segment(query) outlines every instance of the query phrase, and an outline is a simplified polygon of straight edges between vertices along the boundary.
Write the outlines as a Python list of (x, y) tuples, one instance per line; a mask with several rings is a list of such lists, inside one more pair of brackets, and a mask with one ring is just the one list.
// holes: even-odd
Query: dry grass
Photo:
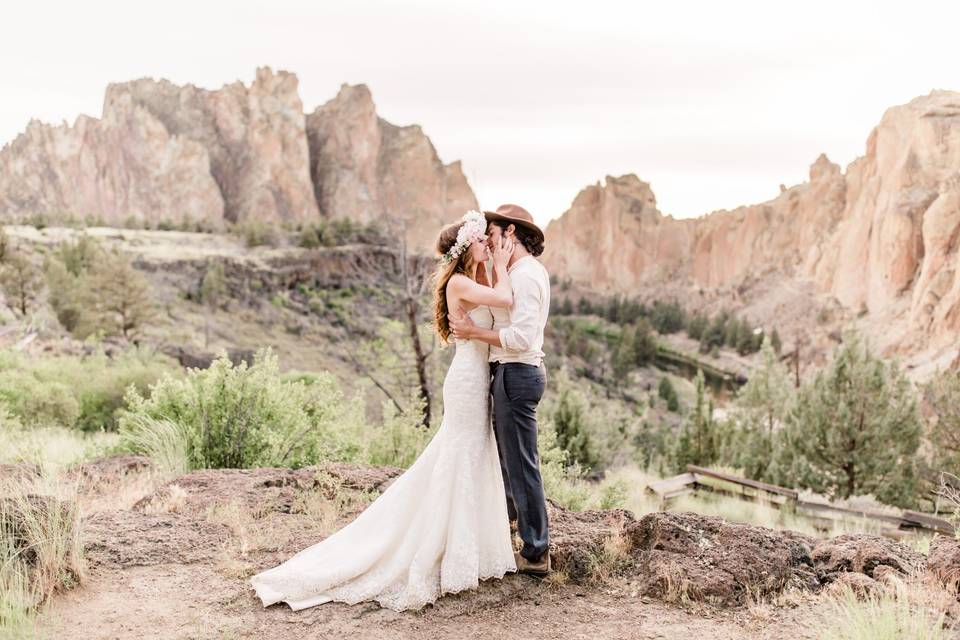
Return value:
[(150, 470), (144, 470), (100, 479), (94, 485), (85, 487), (78, 497), (83, 516), (100, 511), (121, 510), (129, 510), (142, 499), (156, 492), (165, 483), (172, 478), (167, 474)]
[(0, 484), (0, 561), (0, 636), (7, 638), (33, 638), (37, 611), (53, 593), (82, 584), (85, 576), (79, 511), (76, 501), (76, 485), (64, 486), (45, 478), (32, 481), (5, 481)]
[(663, 582), (662, 594), (661, 598), (664, 602), (683, 605), (687, 605), (692, 601), (691, 594), (694, 589), (694, 585), (689, 580), (684, 577), (677, 578), (677, 576), (682, 576), (683, 572), (678, 566), (665, 573), (662, 578)]
[(611, 532), (598, 550), (591, 555), (588, 571), (588, 581), (595, 585), (607, 584), (620, 575), (631, 565), (632, 561), (630, 540), (624, 535), (623, 527), (616, 527)]
[(263, 514), (253, 511), (246, 505), (238, 501), (232, 501), (224, 505), (215, 505), (208, 508), (204, 514), (208, 522), (226, 525), (234, 535), (240, 557), (246, 557), (249, 553), (266, 547), (270, 532), (263, 531), (257, 522)]
[(877, 593), (861, 598), (850, 588), (845, 588), (829, 603), (831, 613), (819, 637), (823, 640), (937, 640), (953, 637), (951, 627), (948, 623), (948, 613), (957, 603), (951, 593), (949, 598), (944, 597), (945, 590), (928, 580), (900, 581)]
[(171, 484), (166, 487), (164, 495), (158, 500), (153, 500), (144, 507), (144, 513), (152, 514), (163, 513), (180, 513), (185, 509), (188, 494), (183, 488), (176, 484)]

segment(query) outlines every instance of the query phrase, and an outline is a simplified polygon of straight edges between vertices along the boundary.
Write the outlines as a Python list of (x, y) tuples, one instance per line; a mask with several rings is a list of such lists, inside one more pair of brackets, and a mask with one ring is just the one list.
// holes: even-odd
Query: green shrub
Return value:
[(236, 225), (232, 230), (241, 237), (247, 247), (268, 246), (274, 247), (279, 245), (280, 236), (276, 227), (268, 223), (257, 220), (249, 220)]
[(295, 379), (281, 377), (276, 356), (268, 350), (258, 352), (252, 367), (243, 362), (235, 367), (226, 356), (219, 357), (207, 370), (190, 369), (184, 378), (165, 377), (152, 387), (150, 398), (145, 398), (134, 388), (127, 395), (128, 408), (121, 418), (120, 429), (135, 450), (150, 424), (144, 417), (176, 423), (185, 431), (190, 468), (243, 468), (263, 466), (282, 466), (299, 467), (323, 460), (346, 459), (356, 455), (356, 438), (344, 431), (345, 425), (357, 425), (356, 402), (345, 401), (336, 379), (328, 373), (300, 377)]
[(575, 511), (583, 510), (587, 505), (591, 495), (590, 486), (583, 478), (584, 474), (582, 469), (577, 463), (569, 464), (569, 453), (558, 445), (556, 432), (551, 421), (545, 421), (540, 424), (538, 441), (541, 475), (546, 496), (565, 508)]
[(59, 426), (82, 429), (86, 431), (117, 430), (117, 410), (122, 407), (126, 389), (132, 385), (143, 392), (164, 373), (173, 367), (172, 360), (148, 350), (131, 349), (112, 359), (101, 353), (88, 356), (51, 356), (27, 359), (17, 352), (8, 351), (0, 353), (0, 399), (24, 425), (34, 428)]
[(436, 428), (426, 429), (422, 427), (422, 400), (420, 400), (406, 412), (398, 412), (390, 402), (383, 403), (383, 424), (370, 430), (362, 457), (362, 461), (368, 464), (379, 466), (392, 466), (405, 468), (411, 465), (424, 449), (436, 432)]

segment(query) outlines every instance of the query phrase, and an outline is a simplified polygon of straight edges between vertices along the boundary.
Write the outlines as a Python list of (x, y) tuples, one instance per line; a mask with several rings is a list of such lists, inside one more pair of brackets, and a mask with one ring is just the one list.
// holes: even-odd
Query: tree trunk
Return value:
[(432, 406), (427, 369), (427, 358), (420, 338), (417, 320), (417, 299), (410, 295), (407, 299), (407, 321), (415, 357), (415, 362), (420, 390), (420, 395), (424, 402), (422, 421), (423, 428), (429, 428), (432, 416)]

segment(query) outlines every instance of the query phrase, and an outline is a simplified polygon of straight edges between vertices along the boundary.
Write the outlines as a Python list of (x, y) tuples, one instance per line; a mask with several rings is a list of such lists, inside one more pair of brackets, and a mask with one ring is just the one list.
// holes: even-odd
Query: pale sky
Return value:
[(684, 218), (775, 197), (779, 185), (805, 181), (809, 165), (821, 151), (843, 166), (862, 153), (867, 136), (885, 109), (937, 88), (960, 90), (960, 1), (872, 2), (824, 1), (705, 2), (509, 1), (272, 1), (56, 2), (33, 0), (6, 4), (0, 15), (0, 142), (12, 140), (32, 117), (51, 123), (73, 122), (79, 113), (99, 116), (106, 84), (148, 76), (215, 89), (232, 81), (251, 82), (257, 65), (292, 71), (300, 78), (300, 95), (308, 112), (333, 97), (342, 82), (368, 84), (381, 116), (396, 124), (421, 124), (445, 162), (460, 159), (483, 208), (509, 201), (525, 205), (542, 224), (564, 212), (580, 189), (607, 176), (634, 173), (652, 184), (662, 212)]

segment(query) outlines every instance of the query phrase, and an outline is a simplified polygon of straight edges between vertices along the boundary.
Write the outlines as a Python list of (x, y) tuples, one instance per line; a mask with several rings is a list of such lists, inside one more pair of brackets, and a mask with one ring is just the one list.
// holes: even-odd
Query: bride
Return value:
[[(303, 550), (280, 565), (251, 577), (251, 582), (265, 607), (283, 601), (296, 611), (331, 601), (354, 603), (371, 600), (396, 611), (420, 608), (442, 595), (476, 587), (480, 581), (516, 571), (501, 470), (490, 419), (490, 379), (487, 344), (477, 341), (455, 340), (456, 350), (443, 385), (444, 417), (437, 433), (413, 465), (351, 523), (325, 540)], [(450, 340), (448, 313), (463, 309), (478, 326), (491, 327), (494, 321), (489, 307), (511, 307), (512, 295), (506, 267), (513, 251), (513, 240), (500, 241), (492, 254), (495, 287), (487, 286), (483, 264), (490, 258), (487, 244), (485, 215), (473, 210), (441, 232), (437, 246), (441, 258), (436, 273), (434, 304), (436, 330), (444, 341)]]

